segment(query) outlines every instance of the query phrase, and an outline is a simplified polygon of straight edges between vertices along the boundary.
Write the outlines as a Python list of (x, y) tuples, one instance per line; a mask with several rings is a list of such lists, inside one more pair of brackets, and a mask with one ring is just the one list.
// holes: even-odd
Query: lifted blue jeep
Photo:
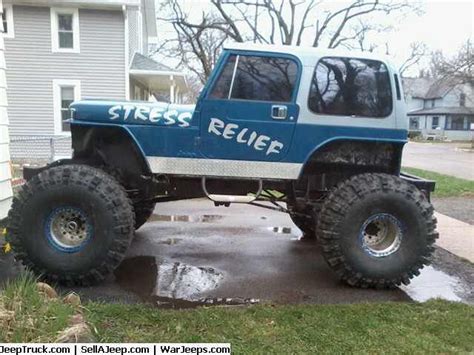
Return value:
[(8, 238), (19, 260), (38, 274), (50, 280), (72, 284), (88, 284), (102, 280), (122, 261), (136, 229), (145, 223), (158, 202), (207, 196), (218, 206), (233, 203), (248, 203), (289, 213), (294, 222), (308, 239), (314, 238), (320, 243), (323, 256), (339, 277), (350, 285), (362, 287), (390, 288), (409, 281), (429, 261), (437, 235), (436, 224), (429, 198), (435, 183), (400, 173), (402, 150), (407, 138), (407, 117), (399, 75), (389, 61), (366, 53), (343, 53), (312, 48), (244, 45), (226, 47), (196, 106), (159, 103), (88, 100), (73, 103), (71, 121), (73, 159), (57, 161), (43, 168), (25, 170), (26, 183), (15, 199), (9, 217)]

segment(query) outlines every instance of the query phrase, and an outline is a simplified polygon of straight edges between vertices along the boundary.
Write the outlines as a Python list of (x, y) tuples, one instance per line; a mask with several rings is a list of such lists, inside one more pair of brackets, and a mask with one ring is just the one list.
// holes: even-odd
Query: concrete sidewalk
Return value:
[(466, 259), (474, 263), (474, 226), (439, 213), (435, 213), (438, 223), (437, 227), (439, 234), (439, 238), (436, 243), (440, 247), (456, 255)]

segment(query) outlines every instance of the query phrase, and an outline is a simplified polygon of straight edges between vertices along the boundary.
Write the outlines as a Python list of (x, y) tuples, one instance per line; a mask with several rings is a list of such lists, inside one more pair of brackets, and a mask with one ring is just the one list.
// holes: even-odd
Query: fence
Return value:
[(60, 158), (70, 157), (72, 152), (71, 147), (71, 137), (66, 135), (64, 136), (12, 136), (10, 140), (10, 153), (12, 162), (16, 164), (42, 164), (54, 161)]
[(71, 140), (70, 136), (12, 136), (10, 140), (10, 153), (12, 165), (12, 185), (14, 192), (24, 183), (23, 176), (23, 166), (41, 166), (58, 159), (70, 157), (72, 152), (71, 147)]

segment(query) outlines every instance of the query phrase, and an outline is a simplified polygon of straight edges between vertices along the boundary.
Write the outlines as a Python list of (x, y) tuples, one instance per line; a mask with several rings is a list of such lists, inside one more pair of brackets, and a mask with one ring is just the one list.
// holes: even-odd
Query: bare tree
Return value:
[(323, 46), (329, 48), (341, 47), (374, 50), (374, 46), (367, 43), (367, 34), (372, 31), (383, 31), (388, 29), (373, 19), (373, 15), (379, 14), (390, 15), (399, 14), (405, 11), (421, 11), (419, 4), (404, 0), (400, 1), (392, 0), (355, 0), (341, 3), (318, 0), (210, 0), (210, 8), (197, 19), (196, 13), (192, 16), (184, 11), (184, 0), (163, 0), (160, 12), (168, 15), (160, 19), (172, 25), (176, 34), (175, 38), (159, 49), (169, 56), (182, 58), (180, 63), (196, 74), (204, 84), (209, 75), (224, 41), (229, 40), (237, 42), (251, 41), (268, 44)]
[(403, 61), (399, 68), (399, 72), (402, 77), (406, 71), (412, 67), (420, 63), (421, 60), (428, 55), (428, 48), (425, 43), (418, 42), (414, 42), (410, 44), (410, 53), (408, 57)]
[(171, 0), (166, 0), (162, 5), (162, 9), (166, 9), (169, 13), (168, 17), (157, 19), (167, 21), (173, 28), (175, 35), (168, 39), (163, 40), (161, 46), (154, 51), (165, 57), (172, 58), (178, 58), (177, 66), (186, 68), (194, 74), (203, 83), (205, 83), (213, 68), (218, 58), (222, 46), (225, 40), (229, 37), (228, 33), (213, 27), (223, 22), (212, 14), (203, 14), (199, 22), (195, 24), (191, 23), (189, 19), (189, 15), (184, 11), (179, 1)]
[(441, 79), (446, 78), (454, 78), (460, 83), (474, 83), (474, 52), (471, 41), (467, 40), (465, 44), (460, 49), (456, 55), (447, 59), (441, 51), (432, 52), (429, 72), (430, 76)]

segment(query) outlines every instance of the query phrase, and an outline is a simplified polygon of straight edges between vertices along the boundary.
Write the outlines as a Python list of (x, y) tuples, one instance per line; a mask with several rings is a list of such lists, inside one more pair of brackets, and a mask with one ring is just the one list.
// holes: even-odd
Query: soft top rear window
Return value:
[(308, 102), (310, 110), (319, 114), (368, 117), (379, 118), (388, 116), (392, 111), (392, 96), (390, 78), (387, 67), (380, 61), (365, 59), (338, 57), (325, 57), (320, 60), (316, 67), (311, 84)]

